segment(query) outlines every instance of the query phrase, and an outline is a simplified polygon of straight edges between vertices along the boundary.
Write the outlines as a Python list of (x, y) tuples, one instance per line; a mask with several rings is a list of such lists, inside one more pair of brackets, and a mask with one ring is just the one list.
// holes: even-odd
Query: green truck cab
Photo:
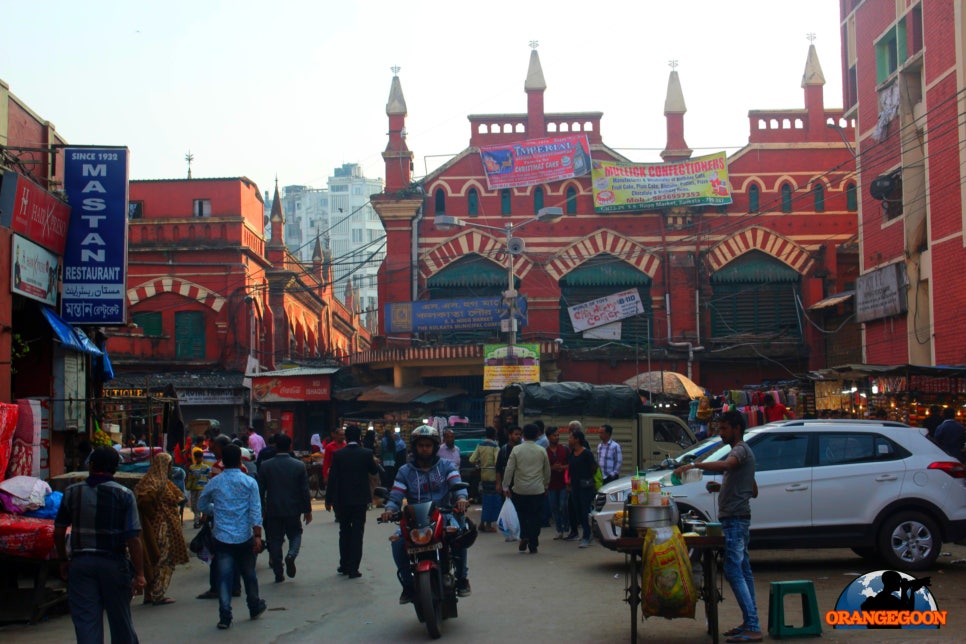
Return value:
[(515, 383), (505, 388), (501, 394), (500, 417), (503, 423), (514, 422), (522, 426), (539, 418), (548, 427), (555, 426), (559, 428), (562, 442), (568, 441), (568, 424), (574, 420), (580, 421), (591, 448), (595, 452), (602, 426), (608, 423), (613, 429), (612, 439), (621, 445), (623, 457), (621, 475), (629, 475), (659, 464), (667, 458), (673, 458), (696, 443), (696, 437), (686, 422), (674, 415), (647, 412), (636, 390), (626, 385), (596, 385), (578, 382)]

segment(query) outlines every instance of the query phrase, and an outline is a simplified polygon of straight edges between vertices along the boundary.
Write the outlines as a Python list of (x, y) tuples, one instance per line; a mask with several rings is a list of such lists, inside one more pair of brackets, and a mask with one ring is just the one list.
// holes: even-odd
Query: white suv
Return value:
[[(863, 557), (882, 559), (891, 568), (906, 570), (927, 570), (938, 556), (942, 542), (960, 541), (966, 534), (966, 469), (926, 438), (924, 430), (892, 422), (860, 421), (808, 421), (782, 422), (749, 430), (744, 434), (755, 455), (759, 497), (751, 501), (751, 548), (797, 548), (848, 547)], [(604, 545), (612, 548), (620, 530), (610, 523), (614, 512), (621, 509), (630, 484), (630, 476), (600, 488), (591, 517), (595, 532)], [(701, 481), (670, 487), (681, 514), (691, 511), (701, 519), (717, 521), (717, 494), (707, 492), (706, 483), (720, 480), (720, 475), (705, 472)], [(723, 444), (696, 458), (712, 460), (723, 459), (731, 448)], [(668, 470), (648, 473), (648, 480), (666, 478)]]

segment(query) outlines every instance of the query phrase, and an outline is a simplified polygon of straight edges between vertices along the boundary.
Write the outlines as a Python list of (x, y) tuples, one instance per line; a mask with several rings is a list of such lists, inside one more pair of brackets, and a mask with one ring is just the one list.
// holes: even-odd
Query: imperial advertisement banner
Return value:
[(68, 205), (25, 177), (15, 172), (8, 171), (3, 174), (2, 188), (0, 188), (0, 224), (11, 229), (59, 256), (64, 254), (71, 209)]
[(65, 153), (65, 188), (72, 211), (63, 264), (62, 318), (73, 324), (118, 325), (126, 322), (126, 283), (128, 188), (128, 150), (124, 148), (66, 148)]
[(508, 145), (480, 147), (480, 152), (489, 190), (537, 185), (583, 175), (590, 171), (590, 158), (589, 147), (586, 135), (570, 136), (527, 140)]
[(11, 291), (44, 303), (52, 307), (56, 307), (58, 279), (60, 271), (59, 257), (48, 250), (17, 235), (12, 235), (12, 280)]
[(654, 164), (640, 164), (594, 161), (591, 170), (595, 211), (600, 213), (694, 205), (723, 205), (732, 203), (730, 192), (726, 154), (722, 152), (681, 162)]
[[(488, 329), (489, 328), (500, 329), (501, 320), (509, 317), (505, 299), (498, 296), (491, 297), (464, 299), (443, 299), (385, 304), (384, 310), (388, 333), (409, 333)], [(516, 301), (516, 310), (517, 326), (521, 327), (527, 325), (527, 301), (525, 296), (517, 296)]]
[(483, 389), (488, 390), (501, 390), (512, 383), (519, 382), (527, 383), (540, 381), (540, 353), (538, 344), (519, 344), (511, 347), (506, 345), (484, 345), (484, 382)]

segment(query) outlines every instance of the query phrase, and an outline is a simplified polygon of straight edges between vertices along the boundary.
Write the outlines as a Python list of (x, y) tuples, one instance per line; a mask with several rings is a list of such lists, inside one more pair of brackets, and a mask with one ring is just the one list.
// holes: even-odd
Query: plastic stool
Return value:
[[(804, 580), (770, 582), (768, 629), (769, 635), (776, 638), (816, 636), (821, 636), (822, 628), (815, 590), (812, 582)], [(805, 623), (800, 627), (792, 626), (785, 624), (784, 608), (784, 599), (785, 595), (800, 595), (802, 599), (802, 611)]]

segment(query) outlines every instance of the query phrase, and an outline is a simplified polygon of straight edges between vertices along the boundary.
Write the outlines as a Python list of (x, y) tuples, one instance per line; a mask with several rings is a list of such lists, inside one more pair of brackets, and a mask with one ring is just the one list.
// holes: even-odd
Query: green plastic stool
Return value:
[[(768, 629), (769, 635), (776, 638), (783, 638), (817, 636), (821, 636), (822, 628), (815, 590), (812, 582), (804, 580), (770, 582)], [(784, 611), (784, 599), (785, 595), (800, 595), (802, 600), (802, 612), (804, 619), (804, 623), (801, 627), (786, 625)]]

